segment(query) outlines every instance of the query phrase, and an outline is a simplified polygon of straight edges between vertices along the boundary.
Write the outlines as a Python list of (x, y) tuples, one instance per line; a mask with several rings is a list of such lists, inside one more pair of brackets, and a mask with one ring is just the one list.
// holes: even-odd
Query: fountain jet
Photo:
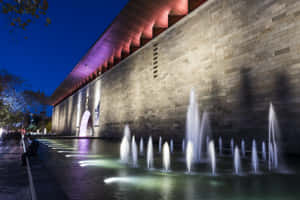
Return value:
[(167, 142), (165, 142), (163, 146), (163, 167), (165, 172), (166, 172), (170, 171), (170, 150), (169, 146)]
[(143, 139), (141, 136), (139, 147), (140, 151), (140, 155), (143, 155), (144, 153), (144, 144)]
[(236, 146), (234, 152), (234, 171), (236, 175), (239, 175), (241, 168), (240, 170), (241, 166), (240, 157), (240, 152), (238, 146)]
[(137, 145), (135, 140), (135, 136), (132, 137), (131, 149), (132, 151), (131, 150), (132, 156), (132, 163), (133, 167), (137, 167), (138, 165), (138, 152)]
[(266, 161), (267, 160), (266, 147), (265, 141), (263, 141), (262, 144), (262, 157), (263, 161)]
[(252, 142), (252, 160), (251, 158), (252, 162), (251, 161), (252, 165), (252, 168), (255, 174), (256, 172), (257, 174), (258, 168), (258, 158), (257, 151), (256, 142), (254, 139)]
[(209, 142), (208, 152), (211, 164), (212, 175), (215, 176), (216, 172), (216, 162), (215, 149), (214, 142), (212, 141)]
[(203, 113), (201, 123), (200, 122), (199, 114), (198, 110), (198, 106), (194, 91), (193, 88), (190, 93), (190, 100), (187, 113), (186, 124), (186, 136), (187, 142), (192, 142), (193, 144), (193, 162), (200, 161), (202, 160), (202, 155), (203, 151), (207, 152), (207, 147), (206, 150), (203, 147), (204, 138), (205, 134), (207, 136), (211, 135), (211, 129), (210, 125), (209, 114), (206, 112)]
[(234, 142), (233, 138), (231, 138), (230, 143), (231, 150), (231, 154), (234, 155)]
[(187, 172), (190, 173), (191, 171), (191, 169), (193, 161), (194, 156), (193, 153), (194, 153), (193, 150), (194, 150), (193, 143), (192, 141), (188, 141), (187, 143), (186, 154), (186, 158)]
[(172, 138), (170, 141), (170, 150), (172, 154), (174, 151), (174, 143)]
[(206, 136), (206, 146), (207, 152), (209, 152), (208, 149), (209, 151), (209, 147), (210, 137), (209, 136)]
[(120, 147), (120, 158), (123, 163), (127, 163), (128, 165), (130, 154), (130, 130), (129, 125), (125, 125), (123, 138), (122, 139)]
[(162, 137), (160, 135), (159, 139), (158, 150), (159, 153), (161, 153), (162, 147)]
[(192, 161), (190, 162), (194, 162), (198, 160), (199, 156), (199, 149), (201, 149), (201, 145), (202, 139), (200, 136), (200, 120), (199, 116), (197, 100), (196, 99), (194, 90), (192, 89), (190, 93), (190, 100), (187, 113), (186, 126), (186, 138), (188, 143), (194, 143), (189, 147), (193, 147), (193, 151), (192, 149), (193, 154)]
[(269, 170), (276, 169), (278, 168), (278, 152), (277, 139), (280, 135), (280, 132), (276, 115), (274, 108), (272, 103), (270, 103), (269, 114), (269, 119), (268, 138), (268, 145), (269, 151), (268, 166)]
[(241, 147), (242, 157), (246, 157), (246, 150), (245, 145), (245, 141), (243, 138), (241, 142)]
[[(208, 154), (208, 147), (210, 139), (211, 131), (209, 116), (210, 115), (206, 112), (204, 112), (202, 116), (201, 124), (200, 129), (200, 139), (204, 137), (206, 134), (206, 154)], [(203, 156), (202, 153), (203, 153), (202, 150), (203, 152), (202, 145), (202, 140), (200, 140), (199, 153), (199, 160), (200, 162)]]
[(182, 142), (182, 152), (185, 153), (185, 139), (183, 139)]
[(222, 147), (223, 149), (222, 145), (223, 147), (222, 141), (222, 137), (220, 136), (218, 140), (219, 146), (219, 155), (222, 156), (223, 152)]
[(148, 140), (147, 151), (147, 168), (150, 169), (154, 168), (154, 161), (153, 150), (153, 146), (152, 137), (150, 136)]

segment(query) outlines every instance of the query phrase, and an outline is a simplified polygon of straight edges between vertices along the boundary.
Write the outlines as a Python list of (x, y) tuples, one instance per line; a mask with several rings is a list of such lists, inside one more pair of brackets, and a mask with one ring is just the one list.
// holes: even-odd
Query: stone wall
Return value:
[[(156, 139), (159, 135), (169, 138), (182, 139), (185, 133), (185, 120), (190, 91), (193, 87), (198, 98), (200, 112), (206, 111), (210, 113), (212, 128), (214, 137), (223, 136), (228, 141), (231, 136), (238, 140), (244, 137), (249, 141), (253, 138), (260, 140), (266, 140), (268, 125), (268, 109), (271, 101), (274, 105), (278, 116), (282, 134), (283, 143), (286, 151), (300, 153), (300, 148), (298, 144), (300, 125), (300, 106), (300, 0), (210, 0), (155, 39), (110, 70), (86, 87), (91, 89), (88, 108), (94, 115), (93, 96), (95, 89), (91, 85), (101, 80), (101, 93), (100, 120), (99, 127), (94, 128), (94, 136), (99, 136), (112, 138), (121, 137), (124, 124), (128, 123), (134, 135), (141, 136), (153, 135)], [(76, 94), (54, 108), (53, 127), (56, 132), (63, 133), (76, 134), (76, 127), (75, 120), (78, 99)], [(85, 109), (83, 103), (81, 112)]]

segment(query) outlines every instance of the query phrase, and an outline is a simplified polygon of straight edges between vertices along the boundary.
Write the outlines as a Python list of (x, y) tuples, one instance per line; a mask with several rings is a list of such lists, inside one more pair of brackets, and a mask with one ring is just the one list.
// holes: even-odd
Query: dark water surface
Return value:
[(137, 199), (150, 200), (165, 200), (169, 199), (180, 200), (190, 200), (194, 199), (201, 200), (288, 200), (300, 199), (300, 187), (299, 180), (300, 176), (299, 163), (297, 159), (288, 158), (288, 172), (275, 172), (271, 173), (266, 170), (266, 163), (260, 161), (260, 174), (255, 175), (251, 172), (250, 161), (246, 159), (242, 161), (242, 176), (233, 175), (232, 159), (230, 156), (224, 157), (217, 157), (217, 176), (210, 176), (209, 164), (197, 164), (192, 175), (185, 173), (184, 155), (180, 151), (180, 147), (176, 153), (171, 155), (171, 173), (166, 173), (162, 171), (162, 164), (161, 155), (155, 151), (155, 169), (150, 171), (146, 169), (145, 154), (139, 157), (139, 168), (133, 168), (120, 163), (119, 158), (119, 143), (110, 141), (81, 139), (57, 140), (39, 139), (42, 144), (40, 155), (46, 166), (69, 198), (74, 199), (90, 200), (99, 199), (133, 200)]

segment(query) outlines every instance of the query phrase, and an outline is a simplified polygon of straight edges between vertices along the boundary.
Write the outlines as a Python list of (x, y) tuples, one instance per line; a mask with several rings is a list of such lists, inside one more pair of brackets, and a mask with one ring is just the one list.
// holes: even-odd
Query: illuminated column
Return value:
[(94, 121), (94, 126), (99, 126), (100, 111), (101, 93), (101, 79), (100, 79), (96, 81), (94, 89), (94, 96), (95, 94), (94, 101), (94, 116), (93, 123)]
[(68, 99), (68, 124), (67, 129), (71, 131), (72, 134), (73, 129), (73, 125), (72, 127), (73, 123), (72, 117), (73, 111), (73, 98), (74, 98), (72, 94)]
[(52, 111), (52, 131), (55, 132), (56, 132), (56, 111), (55, 106), (53, 106)]
[(56, 122), (57, 126), (57, 130), (58, 134), (61, 130), (60, 121), (61, 116), (62, 112), (61, 114), (60, 104), (56, 106), (57, 114), (58, 118), (57, 116), (57, 124)]
[(89, 88), (87, 85), (86, 92), (86, 97), (85, 106), (85, 110), (88, 110), (89, 100)]
[(82, 93), (80, 90), (78, 94), (77, 106), (77, 110), (76, 125), (76, 132), (78, 133), (76, 133), (78, 136), (80, 123), (81, 107)]

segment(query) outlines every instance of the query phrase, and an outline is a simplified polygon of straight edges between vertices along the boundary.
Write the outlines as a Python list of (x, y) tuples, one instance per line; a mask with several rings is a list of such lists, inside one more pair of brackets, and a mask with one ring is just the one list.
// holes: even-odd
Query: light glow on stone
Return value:
[(173, 10), (174, 14), (180, 15), (184, 15), (188, 14), (188, 0), (178, 0), (174, 2), (175, 6), (174, 4)]
[(97, 80), (96, 84), (95, 82), (94, 96), (95, 94), (94, 105), (94, 117), (93, 119), (94, 125), (99, 125), (100, 110), (100, 106), (101, 90), (101, 83), (100, 81), (102, 80)]
[(160, 16), (157, 19), (155, 25), (158, 27), (164, 28), (168, 28), (168, 21), (169, 21), (168, 19), (170, 11), (170, 8), (166, 8), (166, 9), (162, 11)]
[(85, 111), (82, 118), (80, 127), (80, 131), (79, 136), (82, 137), (87, 136), (88, 132), (87, 134), (88, 122), (91, 115), (91, 114), (88, 110), (86, 111)]
[[(56, 105), (66, 97), (70, 95), (82, 85), (88, 82), (87, 79), (93, 73), (97, 70), (99, 70), (99, 66), (105, 66), (104, 63), (115, 56), (119, 58), (121, 48), (123, 52), (130, 52), (123, 49), (125, 43), (131, 40), (135, 40), (134, 43), (139, 43), (138, 39), (141, 33), (147, 38), (152, 39), (151, 27), (155, 22), (155, 27), (166, 28), (168, 27), (168, 21), (169, 15), (179, 16), (188, 14), (188, 10), (189, 0), (169, 0), (165, 1), (160, 1), (159, 3), (155, 4), (150, 1), (146, 4), (148, 8), (151, 7), (151, 9), (146, 9), (141, 13), (137, 13), (143, 15), (143, 20), (135, 20), (127, 25), (126, 26), (127, 31), (123, 31), (117, 34), (115, 30), (124, 29), (121, 21), (117, 20), (117, 23), (113, 23), (102, 36), (93, 46), (89, 51), (86, 56), (84, 56), (72, 71), (68, 77), (67, 81), (59, 87), (59, 92), (54, 96), (55, 98), (51, 105)], [(132, 12), (139, 11), (135, 9), (134, 2), (129, 2)], [(118, 19), (127, 19), (127, 17), (121, 12)], [(71, 84), (70, 80), (76, 80), (76, 83)], [(205, 2), (206, 0), (199, 2), (199, 6)]]
[(81, 109), (80, 111), (81, 105), (81, 101), (82, 95), (81, 90), (78, 94), (77, 107), (77, 112), (76, 123), (76, 127), (79, 127), (80, 121), (80, 117)]

